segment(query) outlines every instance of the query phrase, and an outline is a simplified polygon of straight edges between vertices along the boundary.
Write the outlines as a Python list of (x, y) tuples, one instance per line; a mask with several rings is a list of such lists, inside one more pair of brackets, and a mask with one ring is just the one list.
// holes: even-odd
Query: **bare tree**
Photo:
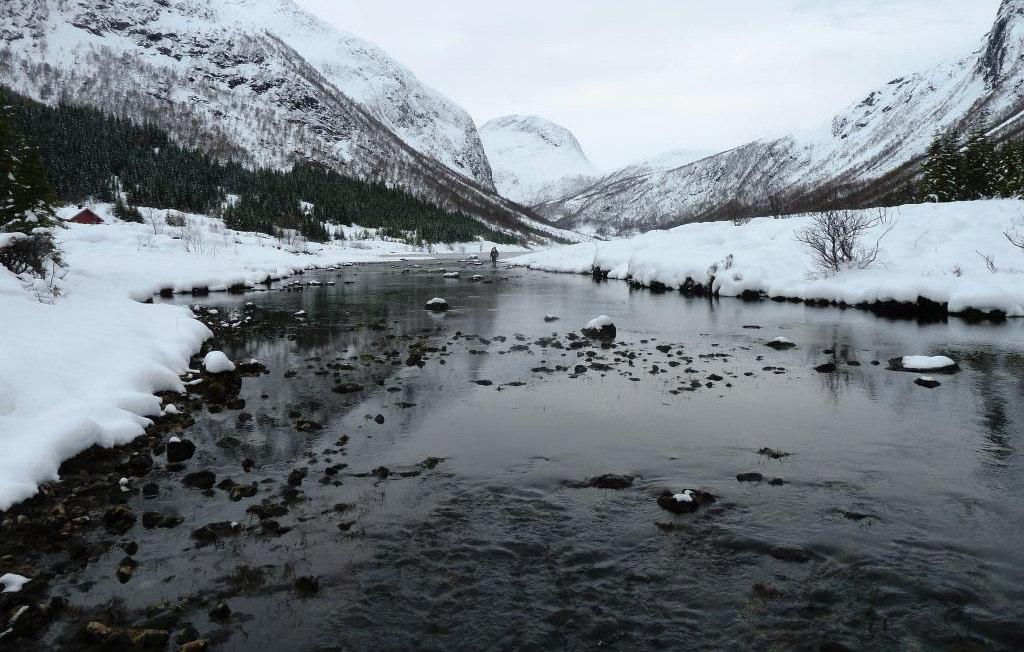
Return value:
[(1004, 235), (1011, 244), (1016, 247), (1020, 249), (1024, 250), (1024, 236), (1015, 230), (1010, 231), (1003, 231)]
[[(811, 225), (797, 232), (796, 239), (811, 249), (817, 269), (826, 275), (831, 275), (848, 268), (863, 269), (875, 263), (881, 250), (881, 242), (892, 230), (892, 222), (885, 209), (879, 209), (872, 215), (865, 211), (839, 210), (827, 210), (813, 216)], [(870, 231), (877, 228), (884, 228), (883, 232), (876, 238), (873, 244), (865, 245), (862, 242)]]

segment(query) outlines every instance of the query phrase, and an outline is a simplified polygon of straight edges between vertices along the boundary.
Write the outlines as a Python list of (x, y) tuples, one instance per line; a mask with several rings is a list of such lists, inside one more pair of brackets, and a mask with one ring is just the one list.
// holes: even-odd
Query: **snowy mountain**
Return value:
[(6, 0), (0, 4), (0, 82), (25, 95), (51, 104), (62, 100), (95, 106), (115, 115), (154, 122), (180, 142), (251, 164), (283, 167), (297, 160), (316, 160), (354, 177), (385, 182), (450, 209), (462, 210), (512, 229), (521, 227), (522, 210), (495, 194), (489, 166), (472, 119), (460, 107), (428, 88), (376, 46), (332, 28), (299, 8), (290, 0), (110, 0)]
[(567, 129), (539, 116), (510, 115), (488, 121), (480, 129), (480, 135), (492, 168), (495, 185), (502, 196), (528, 206), (564, 196), (573, 190), (580, 188), (597, 179), (597, 171), (587, 158), (574, 135)]
[(868, 93), (866, 97), (816, 129), (771, 140), (757, 141), (675, 168), (615, 172), (590, 187), (537, 207), (538, 211), (563, 226), (610, 233), (628, 233), (706, 219), (719, 219), (786, 208), (808, 208), (830, 194), (872, 200), (909, 183), (935, 132), (964, 126), (987, 111), (996, 140), (1024, 131), (1024, 90), (1024, 0), (1003, 0), (994, 26), (974, 53), (922, 72), (895, 79)]

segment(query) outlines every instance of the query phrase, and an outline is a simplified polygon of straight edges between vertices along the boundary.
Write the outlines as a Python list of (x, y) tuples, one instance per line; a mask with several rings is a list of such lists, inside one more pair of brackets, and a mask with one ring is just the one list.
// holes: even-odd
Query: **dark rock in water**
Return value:
[(634, 477), (629, 475), (608, 474), (597, 476), (589, 479), (588, 485), (595, 488), (619, 490), (628, 488), (633, 485)]
[(736, 479), (741, 482), (760, 482), (764, 479), (762, 473), (752, 472), (748, 472), (746, 473), (741, 473), (736, 476)]
[(776, 350), (786, 350), (790, 349), (795, 348), (796, 344), (791, 341), (784, 339), (779, 339), (773, 340), (766, 343), (766, 347), (767, 346)]
[(769, 457), (772, 459), (781, 459), (790, 456), (791, 454), (787, 452), (772, 448), (768, 447), (764, 447), (758, 451), (759, 454), (765, 456)]
[(725, 379), (721, 376), (716, 374), (713, 374), (708, 377), (708, 380), (715, 382), (719, 382)]
[(309, 420), (298, 420), (295, 425), (295, 429), (300, 432), (313, 432), (321, 430), (323, 426), (317, 422)]
[(256, 496), (258, 489), (258, 485), (254, 482), (248, 485), (239, 485), (232, 487), (229, 491), (230, 501), (237, 502), (244, 498)]
[(662, 345), (658, 345), (654, 348), (660, 352), (663, 353), (667, 353), (672, 349), (671, 345), (663, 344)]
[(166, 452), (168, 463), (179, 463), (192, 458), (195, 453), (196, 447), (194, 443), (188, 440), (183, 439), (175, 440), (173, 439), (167, 442), (166, 448)]
[(210, 618), (216, 621), (224, 621), (231, 617), (232, 611), (226, 602), (221, 602), (214, 607), (209, 613)]
[(927, 377), (920, 377), (915, 379), (914, 383), (919, 386), (931, 389), (939, 387), (942, 383), (938, 381), (933, 378)]
[(212, 471), (204, 470), (186, 474), (182, 481), (185, 486), (200, 489), (211, 489), (214, 485), (216, 480), (216, 476)]
[(142, 494), (144, 498), (156, 498), (159, 494), (159, 486), (155, 483), (151, 482), (146, 484), (142, 486)]
[(779, 546), (770, 548), (769, 553), (773, 557), (782, 561), (796, 563), (804, 563), (809, 562), (812, 558), (810, 553), (802, 549)]
[(265, 365), (255, 360), (248, 360), (250, 361), (239, 363), (237, 367), (238, 372), (244, 375), (251, 376), (257, 376), (265, 373), (269, 373), (269, 371)]
[(372, 470), (371, 474), (379, 478), (383, 479), (388, 478), (391, 474), (390, 468), (382, 466)]
[(242, 410), (245, 406), (245, 400), (238, 397), (234, 397), (229, 399), (225, 401), (225, 407), (232, 410)]
[(334, 387), (331, 391), (341, 394), (349, 394), (363, 391), (365, 389), (362, 385), (355, 383), (344, 383)]
[(223, 448), (236, 448), (241, 445), (241, 441), (237, 438), (229, 435), (224, 437), (223, 437), (216, 442), (216, 446)]
[(132, 473), (138, 475), (143, 475), (152, 469), (154, 465), (154, 460), (150, 454), (143, 452), (135, 452), (130, 457), (128, 463)]
[(263, 520), (282, 517), (288, 514), (288, 508), (283, 505), (274, 503), (266, 503), (258, 505), (253, 505), (246, 509), (247, 513), (255, 515), (258, 519)]
[(773, 478), (768, 481), (768, 485), (775, 486), (781, 486), (785, 484), (784, 480), (780, 478)]
[(834, 373), (837, 369), (837, 365), (833, 362), (829, 362), (822, 364), (815, 367), (815, 371), (822, 373)]
[(288, 485), (293, 486), (300, 486), (308, 474), (308, 470), (304, 468), (294, 469), (288, 474), (287, 481)]
[(123, 584), (128, 582), (131, 578), (135, 568), (138, 565), (136, 561), (130, 557), (125, 557), (119, 565), (116, 571), (116, 575), (119, 581)]
[(314, 595), (320, 591), (320, 584), (317, 578), (308, 576), (304, 576), (296, 579), (294, 584), (296, 591), (300, 596), (307, 597)]
[(378, 424), (383, 424), (385, 421), (385, 417), (381, 414), (377, 414), (374, 418), (373, 420)]
[(130, 508), (123, 505), (119, 505), (108, 510), (104, 515), (104, 524), (107, 530), (116, 534), (124, 534), (136, 523), (136, 517)]
[(237, 533), (241, 529), (228, 522), (214, 522), (203, 526), (193, 531), (192, 536), (195, 539), (201, 544), (207, 544), (216, 542), (218, 540)]
[(489, 386), (493, 385), (493, 381), (489, 380), (484, 379), (475, 381), (476, 384), (482, 386)]
[(614, 340), (617, 334), (617, 330), (614, 324), (610, 323), (605, 323), (598, 327), (584, 327), (580, 332), (586, 337), (606, 341)]
[(574, 373), (578, 375), (581, 374), (585, 373), (588, 371), (588, 367), (584, 365), (575, 365), (574, 369)]
[[(681, 514), (692, 513), (696, 511), (702, 506), (712, 503), (716, 500), (715, 496), (707, 492), (700, 490), (686, 490), (677, 494), (670, 491), (666, 490), (657, 497), (657, 503), (663, 509), (675, 514)], [(687, 494), (691, 500), (677, 499), (676, 496), (682, 496)]]
[(243, 459), (242, 466), (243, 470), (248, 473), (255, 467), (255, 461), (250, 458)]
[(433, 457), (429, 457), (418, 464), (423, 468), (430, 470), (435, 468), (444, 461), (444, 458)]

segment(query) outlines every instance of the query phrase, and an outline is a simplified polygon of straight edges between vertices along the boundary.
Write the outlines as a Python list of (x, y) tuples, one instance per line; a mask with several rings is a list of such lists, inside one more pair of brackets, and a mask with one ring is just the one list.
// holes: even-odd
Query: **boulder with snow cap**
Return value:
[(661, 493), (657, 498), (657, 502), (660, 507), (675, 514), (683, 514), (696, 512), (701, 507), (715, 501), (716, 497), (710, 493), (702, 490), (687, 489), (680, 492), (675, 492), (667, 490)]
[(448, 301), (442, 298), (436, 297), (426, 302), (424, 309), (435, 312), (442, 312), (450, 310), (450, 305)]
[(217, 375), (217, 374), (228, 373), (235, 371), (235, 364), (221, 351), (211, 351), (205, 356), (203, 364), (207, 373)]
[(617, 329), (609, 316), (605, 315), (601, 315), (587, 323), (581, 331), (584, 336), (595, 339), (608, 340), (613, 340), (617, 334)]
[(905, 356), (894, 358), (889, 361), (889, 369), (897, 371), (937, 373), (950, 374), (958, 372), (960, 368), (957, 362), (946, 356), (916, 356)]

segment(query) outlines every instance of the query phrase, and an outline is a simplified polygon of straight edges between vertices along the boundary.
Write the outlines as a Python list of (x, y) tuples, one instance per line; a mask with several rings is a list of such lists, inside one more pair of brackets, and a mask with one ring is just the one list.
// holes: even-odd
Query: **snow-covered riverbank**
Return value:
[(429, 250), (374, 239), (337, 241), (324, 245), (309, 243), (287, 245), (266, 235), (228, 231), (219, 220), (197, 215), (185, 216), (185, 226), (167, 226), (164, 211), (143, 211), (147, 224), (130, 224), (112, 220), (105, 207), (96, 208), (109, 222), (101, 225), (70, 225), (57, 233), (67, 266), (57, 284), (61, 296), (46, 299), (47, 289), (42, 283), (32, 288), (0, 266), (0, 309), (4, 337), (0, 350), (0, 511), (36, 493), (38, 483), (56, 478), (59, 463), (93, 444), (109, 446), (125, 443), (143, 433), (150, 417), (160, 414), (160, 400), (152, 393), (164, 390), (183, 391), (179, 377), (210, 332), (184, 307), (140, 303), (160, 290), (190, 291), (194, 288), (224, 289), (237, 284), (253, 285), (269, 278), (284, 278), (302, 269), (451, 252), (477, 253), (489, 251), (491, 242), (433, 247)]
[[(515, 258), (513, 263), (534, 269), (559, 272), (590, 273), (596, 267), (611, 278), (627, 280), (647, 286), (658, 284), (679, 289), (690, 279), (723, 296), (740, 296), (746, 293), (762, 293), (767, 296), (858, 305), (890, 302), (913, 303), (921, 297), (946, 306), (951, 314), (973, 309), (984, 312), (998, 311), (1012, 317), (1024, 317), (1024, 251), (1013, 246), (1003, 234), (1010, 229), (1024, 234), (1024, 200), (994, 200), (943, 204), (909, 205), (887, 210), (892, 231), (883, 238), (877, 263), (866, 269), (850, 269), (831, 276), (816, 275), (814, 262), (808, 249), (796, 239), (796, 233), (810, 224), (811, 216), (803, 215), (783, 219), (759, 218), (738, 226), (730, 222), (698, 223), (607, 242), (594, 242), (548, 249)], [(872, 243), (887, 227), (876, 227), (865, 239)]]

